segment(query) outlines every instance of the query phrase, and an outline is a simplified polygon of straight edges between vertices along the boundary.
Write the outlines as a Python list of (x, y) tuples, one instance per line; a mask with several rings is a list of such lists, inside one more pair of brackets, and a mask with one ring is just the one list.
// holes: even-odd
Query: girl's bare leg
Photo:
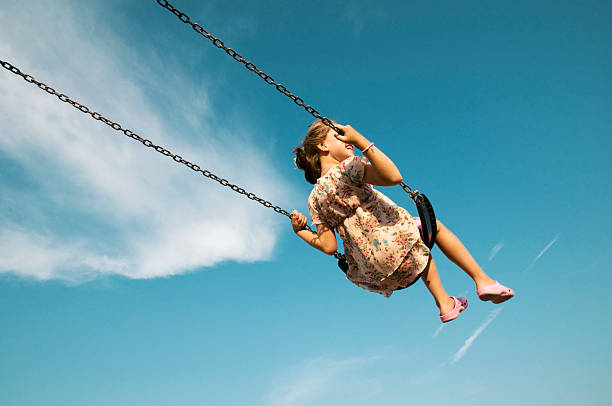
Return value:
[(458, 238), (447, 228), (439, 221), (437, 221), (438, 233), (437, 231), (436, 243), (445, 255), (448, 258), (468, 274), (474, 281), (478, 289), (495, 283), (480, 267)]
[(447, 294), (442, 285), (435, 264), (432, 257), (430, 257), (429, 263), (421, 275), (421, 278), (432, 295), (436, 303), (436, 305), (440, 310), (441, 315), (452, 311), (455, 305), (455, 301)]

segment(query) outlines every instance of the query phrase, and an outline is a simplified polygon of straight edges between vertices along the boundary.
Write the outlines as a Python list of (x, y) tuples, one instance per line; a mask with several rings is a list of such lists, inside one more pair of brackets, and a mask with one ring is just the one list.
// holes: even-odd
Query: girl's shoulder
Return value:
[(363, 186), (363, 181), (365, 166), (368, 162), (367, 158), (360, 156), (354, 156), (348, 158), (329, 169), (328, 172), (318, 179), (316, 184), (314, 184), (310, 196), (314, 197), (318, 195), (326, 194), (343, 185), (349, 185), (353, 187), (358, 186)]
[(353, 184), (362, 184), (365, 173), (365, 168), (369, 161), (365, 157), (361, 156), (354, 156), (348, 158), (343, 161), (338, 165), (339, 175), (341, 179), (348, 183)]
[(354, 156), (348, 158), (344, 160), (338, 164), (338, 168), (346, 170), (348, 168), (352, 168), (356, 166), (363, 166), (369, 161), (363, 156), (354, 155)]
[(339, 178), (347, 174), (358, 172), (362, 172), (369, 161), (365, 157), (361, 156), (353, 156), (348, 158), (330, 168), (326, 174), (319, 178), (317, 183), (319, 183), (326, 180), (326, 178)]

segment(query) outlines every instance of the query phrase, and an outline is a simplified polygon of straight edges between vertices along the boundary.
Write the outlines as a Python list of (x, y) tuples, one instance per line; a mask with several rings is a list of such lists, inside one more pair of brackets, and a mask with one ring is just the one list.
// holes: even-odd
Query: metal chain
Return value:
[[(208, 178), (218, 182), (223, 186), (230, 188), (234, 191), (245, 196), (251, 200), (255, 201), (268, 208), (272, 208), (276, 212), (285, 216), (290, 217), (290, 213), (280, 207), (275, 205), (236, 185), (223, 178), (217, 176), (208, 170), (202, 168), (198, 165), (188, 161), (178, 155), (174, 154), (162, 146), (158, 145), (147, 139), (142, 137), (128, 129), (123, 128), (120, 124), (108, 119), (97, 112), (91, 110), (86, 106), (69, 98), (68, 96), (62, 93), (58, 93), (55, 89), (46, 84), (35, 79), (32, 75), (21, 72), (18, 68), (7, 62), (0, 60), (1, 66), (13, 73), (20, 76), (26, 81), (35, 85), (46, 92), (57, 97), (61, 101), (69, 104), (80, 111), (90, 115), (95, 119), (102, 122), (117, 131), (123, 132), (128, 137), (140, 142), (146, 147), (151, 148), (165, 156), (172, 158), (175, 161), (184, 165)], [(313, 231), (307, 224), (304, 228)]]
[(283, 85), (277, 82), (270, 76), (265, 73), (258, 68), (251, 62), (246, 60), (237, 52), (233, 49), (226, 46), (220, 38), (215, 37), (199, 24), (192, 21), (188, 15), (177, 9), (165, 0), (157, 0), (157, 3), (171, 12), (182, 22), (190, 25), (194, 30), (205, 38), (211, 41), (217, 48), (222, 49), (236, 61), (243, 64), (248, 70), (255, 73), (270, 85), (275, 87), (278, 91), (291, 99), (294, 103), (303, 108), (314, 117), (320, 120), (326, 125), (333, 129), (340, 134), (341, 130), (334, 125), (329, 119), (322, 116), (316, 109), (309, 105), (305, 104), (303, 99), (295, 95), (291, 92)]
[[(190, 17), (173, 6), (166, 0), (156, 0), (159, 5), (173, 13), (181, 22), (191, 25), (194, 30), (205, 38), (211, 41), (217, 48), (222, 49), (236, 61), (243, 64), (248, 70), (254, 72), (268, 84), (274, 86), (278, 91), (291, 99), (294, 103), (303, 108), (314, 117), (340, 134), (343, 133), (329, 119), (322, 116), (316, 109), (309, 105), (305, 104), (302, 98), (298, 97), (291, 92), (283, 85), (277, 82), (270, 76), (259, 69), (251, 62), (246, 60), (235, 50), (226, 46), (222, 40), (212, 35), (198, 23), (191, 21)], [(413, 191), (406, 183), (402, 182), (400, 185), (409, 195), (414, 200), (420, 194), (418, 190)]]
[(416, 198), (421, 194), (417, 189), (413, 190), (410, 186), (403, 182), (402, 182), (399, 184), (406, 193), (408, 193), (409, 197), (415, 201), (416, 203)]

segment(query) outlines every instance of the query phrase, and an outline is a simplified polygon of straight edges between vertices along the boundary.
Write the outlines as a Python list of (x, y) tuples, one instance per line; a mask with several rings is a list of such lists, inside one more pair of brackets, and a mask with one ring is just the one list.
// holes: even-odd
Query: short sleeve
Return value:
[(311, 224), (315, 225), (317, 224), (321, 224), (323, 223), (320, 218), (319, 211), (318, 211), (316, 202), (312, 195), (309, 198), (308, 203), (308, 207), (311, 219)]
[(358, 185), (362, 185), (365, 172), (365, 167), (367, 160), (365, 157), (358, 156), (354, 156), (345, 160), (341, 163), (339, 167), (341, 175), (341, 180), (349, 184)]

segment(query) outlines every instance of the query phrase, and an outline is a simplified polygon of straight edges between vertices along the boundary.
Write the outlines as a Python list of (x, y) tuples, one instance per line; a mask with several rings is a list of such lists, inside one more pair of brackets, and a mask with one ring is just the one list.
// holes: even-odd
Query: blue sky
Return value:
[[(442, 326), (432, 299), (420, 283), (387, 299), (367, 292), (346, 281), (333, 260), (307, 246), (292, 233), (288, 220), (150, 151), (2, 69), (0, 81), (0, 403), (9, 405), (198, 405), (205, 404), (290, 406), (352, 404), (471, 404), (475, 402), (604, 405), (612, 398), (609, 312), (611, 199), (612, 67), (612, 4), (603, 1), (581, 2), (369, 2), (185, 1), (172, 3), (328, 117), (357, 128), (395, 161), (407, 183), (427, 193), (442, 221), (458, 235), (489, 275), (514, 288), (517, 297), (499, 307), (478, 301), (472, 282), (436, 249), (433, 253), (448, 293), (466, 296), (471, 304), (458, 320)], [(305, 211), (310, 186), (293, 167), (291, 152), (313, 119), (152, 1), (16, 2), (0, 1), (0, 57), (130, 129), (286, 209)], [(380, 189), (416, 216), (415, 208), (399, 187)]]

